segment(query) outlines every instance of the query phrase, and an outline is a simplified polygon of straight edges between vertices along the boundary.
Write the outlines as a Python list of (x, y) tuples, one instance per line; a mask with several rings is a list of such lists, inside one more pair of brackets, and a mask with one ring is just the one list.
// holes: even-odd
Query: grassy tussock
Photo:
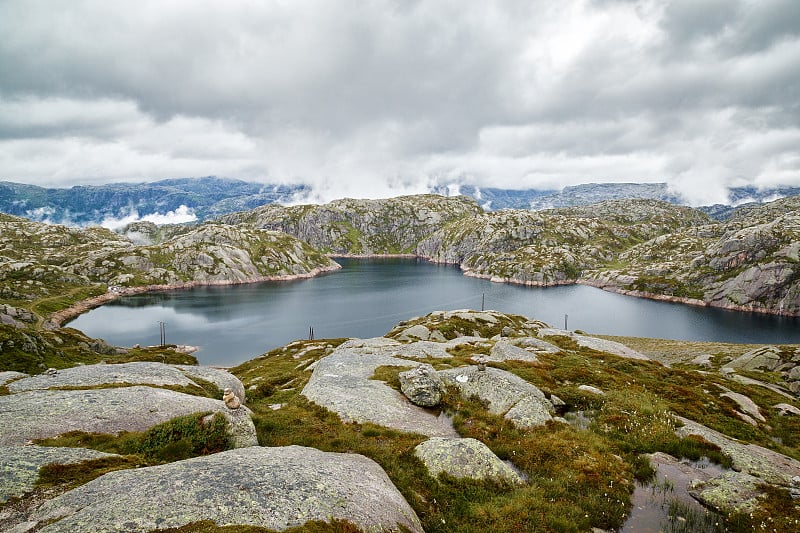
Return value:
[(136, 462), (143, 466), (149, 466), (220, 452), (231, 448), (232, 444), (227, 431), (227, 423), (223, 415), (218, 413), (207, 419), (208, 413), (197, 413), (173, 419), (155, 426), (144, 432), (123, 432), (118, 435), (80, 432), (70, 432), (57, 437), (37, 440), (37, 444), (47, 446), (59, 446), (88, 448), (100, 451), (134, 457)]

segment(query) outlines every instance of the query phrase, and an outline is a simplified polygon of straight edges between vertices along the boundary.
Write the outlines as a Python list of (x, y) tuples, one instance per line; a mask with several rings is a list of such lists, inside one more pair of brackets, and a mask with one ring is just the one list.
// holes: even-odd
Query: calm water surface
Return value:
[(800, 343), (800, 319), (768, 316), (658, 302), (619, 295), (584, 286), (533, 288), (495, 283), (463, 276), (456, 267), (433, 265), (420, 260), (396, 259), (338, 260), (343, 266), (343, 270), (308, 280), (203, 288), (126, 297), (80, 316), (68, 325), (119, 346), (158, 344), (160, 322), (165, 322), (167, 342), (200, 346), (196, 356), (202, 364), (234, 365), (296, 339), (308, 338), (309, 327), (313, 326), (316, 338), (381, 336), (402, 320), (426, 314), (434, 310), (480, 309), (484, 297), (486, 309), (522, 314), (562, 328), (568, 314), (568, 328), (592, 333), (676, 339), (764, 343)]

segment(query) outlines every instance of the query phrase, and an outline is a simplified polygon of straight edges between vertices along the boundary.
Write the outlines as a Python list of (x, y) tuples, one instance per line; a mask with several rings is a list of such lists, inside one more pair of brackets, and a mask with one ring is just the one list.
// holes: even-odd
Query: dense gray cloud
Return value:
[(207, 175), (217, 175), (269, 182), (310, 182), (322, 199), (344, 196), (378, 196), (423, 191), (432, 185), (459, 182), (482, 186), (554, 188), (589, 181), (667, 181), (695, 204), (725, 200), (726, 186), (800, 184), (800, 4), (796, 0), (550, 1), (467, 2), (457, 1), (216, 1), (0, 0), (0, 179), (55, 185)]

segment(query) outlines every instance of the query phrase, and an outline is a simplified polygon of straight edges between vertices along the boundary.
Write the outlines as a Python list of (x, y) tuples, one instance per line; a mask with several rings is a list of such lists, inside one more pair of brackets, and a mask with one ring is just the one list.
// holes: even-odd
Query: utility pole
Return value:
[(160, 329), (160, 345), (161, 347), (165, 346), (166, 342), (165, 329), (165, 322), (161, 321), (158, 322)]
[(485, 309), (485, 293), (482, 293), (482, 300), (481, 311), (484, 311)]
[(564, 317), (564, 329), (567, 330), (568, 330), (568, 314), (565, 314)]

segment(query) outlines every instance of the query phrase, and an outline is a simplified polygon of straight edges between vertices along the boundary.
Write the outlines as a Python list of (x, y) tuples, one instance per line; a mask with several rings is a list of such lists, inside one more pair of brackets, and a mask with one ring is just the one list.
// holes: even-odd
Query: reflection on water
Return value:
[(344, 269), (316, 278), (291, 282), (277, 282), (221, 287), (208, 287), (127, 297), (80, 316), (69, 325), (119, 346), (158, 344), (160, 322), (166, 322), (167, 342), (200, 346), (201, 350), (194, 355), (204, 364), (233, 365), (297, 339), (306, 338), (311, 325), (317, 338), (381, 336), (402, 320), (440, 310), (465, 308), (480, 309), (484, 299), (486, 308), (529, 316), (559, 327), (563, 327), (565, 315), (569, 315), (569, 328), (595, 333), (677, 339), (770, 343), (800, 343), (800, 319), (777, 317), (679, 305), (627, 297), (584, 286), (533, 288), (495, 283), (463, 276), (456, 267), (436, 265), (413, 259), (382, 259), (378, 260), (340, 260)]
[(657, 473), (653, 481), (647, 484), (637, 484), (632, 497), (632, 512), (619, 533), (676, 533), (680, 532), (693, 533), (713, 533), (725, 531), (719, 515), (707, 509), (691, 497), (688, 491), (691, 481), (699, 477), (707, 479), (720, 475), (726, 470), (704, 458), (699, 461), (674, 461), (664, 454), (655, 454), (668, 459), (652, 461)]

